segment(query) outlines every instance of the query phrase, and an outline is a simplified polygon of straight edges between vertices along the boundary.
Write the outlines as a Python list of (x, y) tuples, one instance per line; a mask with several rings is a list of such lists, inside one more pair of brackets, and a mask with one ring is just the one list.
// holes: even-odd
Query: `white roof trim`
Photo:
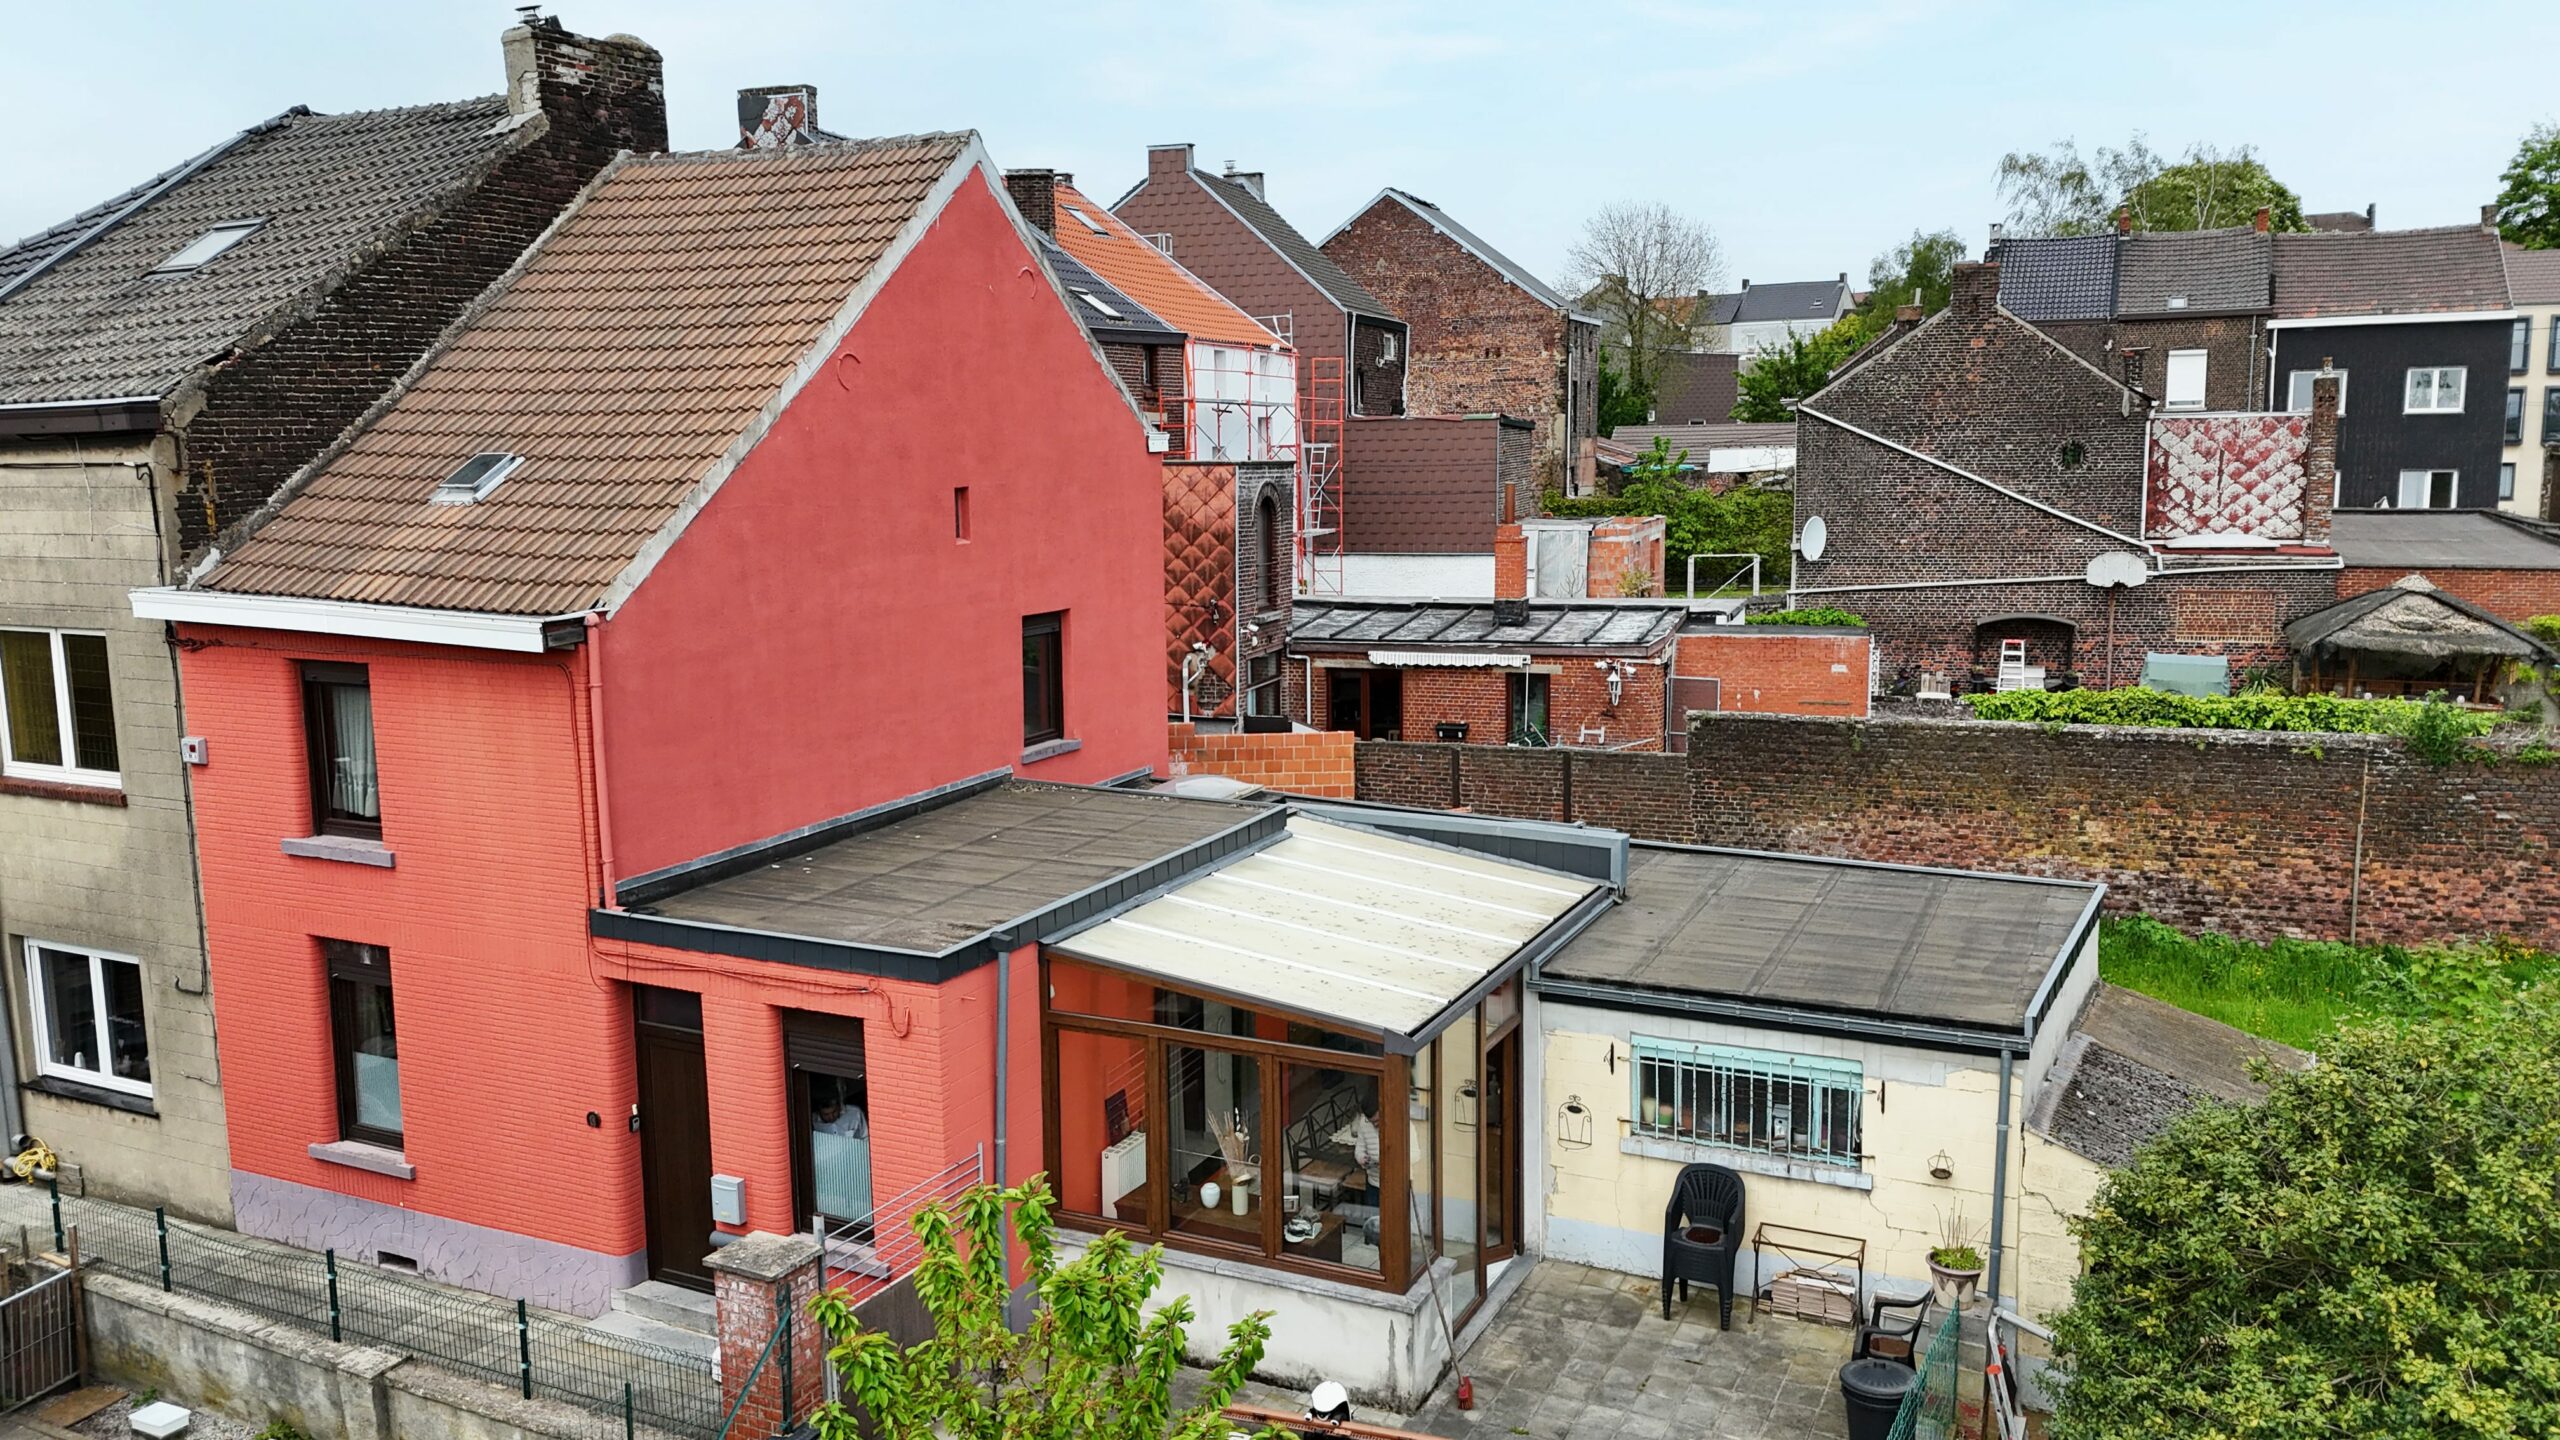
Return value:
[(544, 652), (544, 630), (549, 624), (577, 616), (538, 617), (153, 586), (129, 592), (132, 611), (140, 619), (289, 631), (521, 653)]
[(2349, 315), (2270, 319), (2266, 323), (2269, 330), (2426, 323), (2458, 323), (2514, 320), (2521, 317), (2518, 310), (2510, 308), (2504, 310), (2366, 315)]
[(1388, 650), (1369, 650), (1365, 657), (1373, 665), (1400, 667), (1470, 667), (1517, 668), (1528, 666), (1533, 658), (1525, 652), (1495, 652)]

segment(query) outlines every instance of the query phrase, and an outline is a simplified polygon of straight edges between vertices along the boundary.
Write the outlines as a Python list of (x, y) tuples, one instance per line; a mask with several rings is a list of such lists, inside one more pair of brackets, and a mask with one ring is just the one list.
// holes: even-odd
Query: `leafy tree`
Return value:
[(2067, 1376), (2051, 1432), (2060, 1440), (2158, 1440), (2202, 1435), (2231, 1440), (2308, 1440), (2312, 1437), (2503, 1437), (2560, 1431), (2560, 995), (2486, 985), (2447, 1018), (2349, 1027), (2335, 1034), (2310, 1070), (2275, 1076), (2263, 1105), (2205, 1104), (2183, 1117), (2106, 1182), (2088, 1216), (2074, 1224), (2086, 1269), (2054, 1330)]
[(1600, 357), (1596, 400), (1598, 434), (1609, 437), (1619, 426), (1645, 424), (1653, 413), (1656, 396), (1652, 390), (1635, 388), (1612, 363), (1604, 349)]
[(1660, 515), (1666, 520), (1665, 561), (1668, 576), (1685, 577), (1692, 554), (1758, 554), (1764, 587), (1785, 582), (1791, 557), (1792, 501), (1788, 491), (1742, 486), (1720, 495), (1691, 485), (1682, 477), (1690, 452), (1671, 449), (1666, 438), (1657, 437), (1652, 447), (1629, 466), (1625, 480), (1615, 495), (1568, 498), (1551, 490), (1544, 498), (1545, 514), (1587, 517)]
[(2502, 188), (2497, 198), (2497, 217), (2502, 237), (2530, 249), (2560, 248), (2560, 123), (2546, 122), (2529, 131), (2502, 176)]
[(1881, 330), (1902, 305), (1917, 304), (1926, 315), (1944, 309), (1949, 301), (1953, 266), (1966, 257), (1965, 244), (1953, 229), (1925, 234), (1915, 230), (1909, 240), (1872, 262), (1869, 273), (1870, 296), (1860, 308), (1869, 335)]
[(2128, 210), (2135, 230), (2188, 230), (2249, 225), (2261, 205), (2271, 210), (2271, 228), (2284, 231), (2307, 230), (2297, 195), (2274, 179), (2251, 147), (2192, 146), (2173, 162), (2153, 151), (2137, 132), (2122, 150), (2102, 146), (2084, 160), (2075, 142), (2063, 140), (2044, 152), (2011, 152), (1999, 162), (1998, 191), (2009, 207), (2007, 225), (2013, 233), (2030, 236), (2094, 235), (2114, 225), (2119, 207)]
[(1867, 316), (1854, 312), (1815, 335), (1792, 334), (1783, 344), (1762, 350), (1737, 377), (1738, 398), (1729, 415), (1733, 421), (1783, 423), (1794, 418), (1786, 402), (1807, 398), (1822, 388), (1837, 367), (1864, 346), (1869, 337)]
[[(1171, 1394), (1192, 1312), (1187, 1297), (1176, 1297), (1148, 1317), (1143, 1309), (1161, 1281), (1161, 1249), (1132, 1250), (1124, 1234), (1106, 1231), (1070, 1264), (1057, 1264), (1051, 1195), (1042, 1176), (1015, 1187), (979, 1186), (918, 1214), (913, 1225), (924, 1250), (913, 1281), (934, 1322), (934, 1336), (902, 1351), (887, 1335), (864, 1329), (840, 1291), (813, 1300), (810, 1310), (834, 1343), (828, 1354), (850, 1402), (823, 1406), (811, 1420), (820, 1440), (858, 1440), (857, 1404), (886, 1440), (1222, 1440), (1234, 1429), (1220, 1414), (1262, 1356), (1270, 1332), (1266, 1312), (1235, 1322), (1197, 1402), (1176, 1413)], [(1006, 1324), (1008, 1211), (1040, 1303), (1028, 1328), (1017, 1334)]]
[(1616, 203), (1604, 207), (1586, 223), (1584, 233), (1568, 252), (1568, 263), (1586, 299), (1608, 323), (1607, 343), (1623, 349), (1627, 359), (1626, 378), (1630, 391), (1657, 396), (1669, 355), (1690, 347), (1700, 320), (1697, 299), (1722, 276), (1721, 250), (1708, 227), (1659, 203)]

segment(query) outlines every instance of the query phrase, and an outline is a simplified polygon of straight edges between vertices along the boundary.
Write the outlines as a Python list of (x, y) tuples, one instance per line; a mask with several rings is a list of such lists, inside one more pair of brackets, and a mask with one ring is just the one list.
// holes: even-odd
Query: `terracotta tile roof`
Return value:
[[(181, 167), (0, 252), (0, 286), (53, 260), (54, 264), (0, 301), (0, 405), (163, 395), (280, 312), (350, 268), (369, 246), (454, 190), (474, 183), (481, 168), (522, 141), (520, 135), (490, 133), (507, 112), (502, 96), (337, 116), (291, 111), (250, 129)], [(258, 229), (192, 273), (154, 277), (150, 273), (214, 226), (248, 220), (263, 222)], [(148, 200), (82, 245), (81, 238), (134, 201)]]
[[(1197, 339), (1271, 348), (1280, 346), (1279, 338), (1171, 259), (1123, 221), (1064, 181), (1058, 182), (1055, 195), (1057, 240), (1070, 255), (1173, 327)], [(1104, 232), (1099, 234), (1078, 216), (1088, 218)]]
[(2560, 249), (2528, 249), (2510, 244), (2504, 247), (2505, 262), (2513, 298), (2518, 305), (2546, 305), (2560, 303)]
[[(486, 306), (342, 452), (330, 459), (202, 582), (216, 590), (524, 615), (564, 614), (593, 608), (758, 417), (974, 138), (935, 135), (835, 145), (626, 158), (605, 174)], [(488, 450), (523, 455), (524, 464), (476, 504), (430, 504), (429, 493), (468, 456)]]
[(2505, 310), (2511, 303), (2496, 233), (2474, 225), (2410, 230), (2279, 235), (2274, 242), (2275, 314), (2281, 318), (2416, 314)]

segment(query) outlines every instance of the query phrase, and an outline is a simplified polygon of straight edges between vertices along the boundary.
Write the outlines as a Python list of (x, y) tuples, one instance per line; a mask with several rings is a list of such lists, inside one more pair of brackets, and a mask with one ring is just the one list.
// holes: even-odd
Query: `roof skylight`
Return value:
[(431, 504), (446, 505), (470, 504), (486, 497), (523, 462), (523, 456), (502, 452), (482, 452), (471, 456), (435, 487), (429, 498)]
[(1088, 305), (1105, 317), (1117, 320), (1126, 318), (1121, 312), (1089, 291), (1077, 288), (1074, 293)]
[(263, 226), (264, 220), (248, 220), (218, 225), (209, 229), (155, 267), (150, 273), (156, 275), (185, 274), (202, 267)]
[(1088, 230), (1097, 235), (1106, 235), (1110, 233), (1106, 227), (1080, 208), (1069, 206), (1063, 208)]

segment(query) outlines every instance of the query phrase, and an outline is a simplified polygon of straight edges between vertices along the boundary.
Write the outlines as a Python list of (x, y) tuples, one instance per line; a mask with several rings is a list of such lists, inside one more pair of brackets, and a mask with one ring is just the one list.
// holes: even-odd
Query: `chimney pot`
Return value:
[(2117, 232), (2121, 235), (2130, 234), (2133, 227), (2133, 222), (2129, 205), (2120, 205), (2115, 215)]
[(816, 88), (808, 84), (742, 88), (737, 92), (738, 146), (745, 149), (783, 148), (819, 142)]
[(1916, 323), (1923, 318), (1923, 310), (1919, 304), (1903, 304), (1896, 308), (1894, 320), (1898, 323)]
[(2269, 233), (2271, 229), (2271, 208), (2266, 206), (2257, 207), (2253, 220), (2253, 229), (2259, 234)]

